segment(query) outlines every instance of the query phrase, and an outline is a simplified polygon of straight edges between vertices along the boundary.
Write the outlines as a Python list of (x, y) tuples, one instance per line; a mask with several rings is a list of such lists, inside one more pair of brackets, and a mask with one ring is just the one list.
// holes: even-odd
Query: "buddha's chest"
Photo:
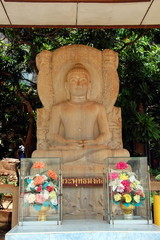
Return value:
[(84, 107), (79, 107), (77, 108), (70, 108), (66, 110), (62, 111), (62, 117), (61, 115), (62, 122), (64, 126), (69, 126), (71, 128), (80, 127), (84, 128), (88, 127), (89, 128), (93, 128), (93, 126), (95, 123), (97, 119), (97, 112), (92, 109)]

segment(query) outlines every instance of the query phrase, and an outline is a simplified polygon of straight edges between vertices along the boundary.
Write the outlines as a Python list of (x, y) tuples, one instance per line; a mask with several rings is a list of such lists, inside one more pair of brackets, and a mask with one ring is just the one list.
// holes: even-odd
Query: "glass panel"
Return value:
[(61, 167), (59, 158), (22, 158), (21, 161), (20, 184), (19, 205), (20, 203), (19, 210), (19, 225), (28, 225), (38, 223), (38, 224), (51, 223), (59, 224), (61, 221), (61, 189)]
[(114, 157), (106, 159), (106, 165), (104, 181), (104, 187), (105, 209), (105, 217), (108, 222), (114, 224), (118, 223), (119, 224), (124, 224), (124, 219), (126, 222), (126, 224), (133, 224), (135, 220), (135, 224), (144, 224), (151, 223), (150, 195), (149, 181), (149, 177), (147, 161), (147, 157), (127, 157), (121, 158), (117, 157)]

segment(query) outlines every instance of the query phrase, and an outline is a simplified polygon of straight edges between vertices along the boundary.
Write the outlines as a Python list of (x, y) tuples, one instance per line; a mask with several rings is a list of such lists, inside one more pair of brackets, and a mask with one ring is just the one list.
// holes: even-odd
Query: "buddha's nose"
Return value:
[(77, 84), (78, 86), (81, 85), (79, 80), (78, 79)]

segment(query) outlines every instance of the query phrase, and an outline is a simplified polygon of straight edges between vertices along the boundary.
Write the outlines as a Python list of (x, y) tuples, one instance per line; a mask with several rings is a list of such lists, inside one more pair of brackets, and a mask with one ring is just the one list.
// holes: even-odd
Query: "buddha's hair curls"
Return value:
[(90, 81), (90, 78), (88, 70), (87, 70), (82, 64), (78, 63), (76, 64), (69, 70), (67, 74), (67, 78), (66, 78), (68, 82), (68, 76), (72, 73), (84, 73), (87, 77), (88, 81)]

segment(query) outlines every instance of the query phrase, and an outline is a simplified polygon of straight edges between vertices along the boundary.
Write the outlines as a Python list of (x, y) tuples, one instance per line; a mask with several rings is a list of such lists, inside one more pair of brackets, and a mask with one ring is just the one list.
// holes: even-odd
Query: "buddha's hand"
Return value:
[(83, 148), (84, 144), (83, 145), (83, 141), (68, 139), (65, 141), (65, 144), (70, 148)]
[(95, 140), (84, 140), (83, 143), (83, 148), (86, 149), (93, 149), (97, 150), (102, 149), (110, 149), (110, 147), (109, 147), (105, 144), (101, 142), (97, 139)]
[(99, 145), (100, 143), (96, 140), (83, 140), (83, 143), (84, 147), (87, 146), (95, 145)]

